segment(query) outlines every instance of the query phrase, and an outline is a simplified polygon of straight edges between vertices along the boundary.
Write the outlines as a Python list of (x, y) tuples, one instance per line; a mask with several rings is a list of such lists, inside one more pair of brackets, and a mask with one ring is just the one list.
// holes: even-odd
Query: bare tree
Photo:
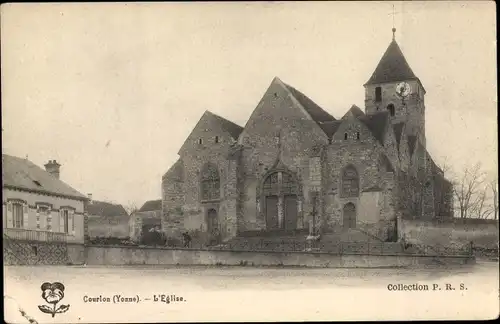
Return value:
[(498, 184), (496, 179), (495, 179), (491, 181), (490, 180), (489, 186), (492, 193), (492, 202), (493, 206), (492, 207), (494, 219), (497, 220), (498, 218)]
[(488, 203), (487, 191), (488, 187), (485, 187), (477, 193), (474, 198), (474, 200), (472, 203), (471, 202), (469, 215), (474, 216), (480, 219), (487, 219), (493, 213), (493, 209), (491, 205), (491, 204)]
[(472, 209), (476, 208), (477, 200), (476, 196), (479, 188), (484, 181), (484, 174), (481, 170), (481, 165), (482, 164), (478, 163), (471, 168), (466, 167), (462, 175), (457, 178), (454, 185), (454, 194), (457, 200), (457, 207), (461, 218), (463, 219), (469, 217)]
[(124, 207), (128, 214), (130, 215), (135, 212), (139, 210), (139, 209), (136, 204), (132, 202), (128, 202)]

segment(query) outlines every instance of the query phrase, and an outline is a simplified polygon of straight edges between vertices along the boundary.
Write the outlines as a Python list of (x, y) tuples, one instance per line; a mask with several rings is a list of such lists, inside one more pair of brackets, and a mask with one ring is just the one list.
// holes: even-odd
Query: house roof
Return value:
[(206, 113), (207, 113), (213, 117), (220, 123), (221, 127), (225, 130), (235, 139), (237, 139), (243, 130), (243, 127), (240, 126), (226, 119), (207, 110)]
[(3, 186), (12, 188), (66, 197), (79, 200), (87, 200), (88, 198), (61, 180), (55, 177), (29, 160), (13, 156), (2, 154), (2, 172)]
[(399, 146), (401, 137), (403, 128), (404, 127), (404, 123), (402, 122), (400, 123), (394, 124), (393, 127), (396, 138), (397, 144), (399, 148)]
[(399, 46), (395, 40), (392, 40), (372, 75), (365, 85), (400, 81), (407, 80), (418, 80), (405, 58)]
[(97, 201), (93, 200), (86, 206), (86, 210), (89, 215), (105, 217), (120, 216), (124, 216), (125, 218), (128, 214), (124, 207), (120, 204), (115, 204), (107, 202), (101, 201)]
[(158, 200), (150, 200), (144, 203), (142, 207), (138, 210), (139, 212), (156, 211), (161, 210), (162, 208), (162, 200), (160, 199)]
[(364, 123), (369, 129), (377, 140), (378, 140), (383, 144), (386, 131), (389, 120), (389, 111), (382, 111), (374, 114), (369, 115), (365, 115), (359, 118), (358, 119)]
[(322, 122), (335, 121), (336, 119), (305, 95), (301, 92), (293, 87), (287, 84), (283, 83), (297, 101), (301, 104), (311, 117), (318, 124)]

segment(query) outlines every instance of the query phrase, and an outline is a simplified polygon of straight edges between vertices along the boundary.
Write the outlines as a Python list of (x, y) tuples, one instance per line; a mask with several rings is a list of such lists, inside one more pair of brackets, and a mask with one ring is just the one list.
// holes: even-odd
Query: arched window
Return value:
[(348, 139), (348, 135), (346, 132), (344, 135), (344, 140), (347, 140)]
[(359, 194), (359, 179), (358, 174), (356, 170), (353, 166), (348, 166), (343, 170), (341, 183), (342, 187), (341, 191), (343, 197), (357, 197)]
[(208, 163), (203, 168), (201, 174), (201, 200), (215, 200), (220, 198), (220, 180), (219, 173), (216, 166), (212, 164)]
[(393, 104), (389, 104), (387, 107), (387, 109), (390, 113), (391, 116), (394, 116), (395, 114), (395, 108)]

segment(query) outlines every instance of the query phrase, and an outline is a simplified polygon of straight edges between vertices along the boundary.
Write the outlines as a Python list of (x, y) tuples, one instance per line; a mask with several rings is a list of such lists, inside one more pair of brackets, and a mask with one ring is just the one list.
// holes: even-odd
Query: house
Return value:
[(451, 184), (434, 164), (426, 145), (425, 120), (425, 96), (427, 91), (406, 60), (395, 38), (393, 29), (393, 38), (368, 81), (363, 85), (365, 93), (364, 111), (354, 104), (341, 118), (335, 118), (300, 91), (275, 77), (243, 127), (213, 113), (206, 111), (178, 151), (179, 158), (162, 177), (162, 201), (167, 235), (177, 235), (184, 231), (201, 231), (216, 237), (222, 234), (223, 239), (228, 239), (250, 232), (281, 232), (285, 235), (298, 232), (331, 233), (362, 229), (384, 241), (396, 239), (397, 219), (404, 217), (431, 219), (438, 217), (451, 217)]
[(129, 227), (128, 223), (129, 219), (129, 215), (125, 209), (121, 204), (116, 204), (109, 202), (93, 200), (92, 198), (92, 194), (88, 194), (89, 201), (86, 207), (86, 209), (88, 216), (88, 232), (90, 240), (98, 238), (114, 238), (127, 239), (129, 235)]
[(142, 236), (147, 232), (152, 231), (161, 231), (163, 227), (162, 220), (162, 203), (161, 199), (159, 200), (150, 200), (144, 203), (142, 207), (138, 210), (132, 213), (130, 217), (130, 221), (129, 225), (130, 231), (130, 236), (131, 240), (136, 241), (141, 241)]
[(60, 173), (61, 165), (55, 160), (49, 160), (43, 169), (27, 159), (3, 154), (2, 159), (2, 174), (3, 182), (2, 186), (4, 258), (4, 264), (51, 264), (84, 263), (85, 216), (84, 211), (88, 198), (60, 179)]

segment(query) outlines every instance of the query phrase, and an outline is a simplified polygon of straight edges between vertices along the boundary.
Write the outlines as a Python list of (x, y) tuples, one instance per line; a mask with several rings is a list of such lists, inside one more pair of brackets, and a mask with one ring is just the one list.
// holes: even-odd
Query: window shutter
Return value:
[(23, 228), (27, 229), (29, 228), (28, 219), (29, 213), (29, 208), (27, 204), (24, 204), (23, 207)]
[(63, 210), (60, 209), (59, 212), (60, 217), (58, 218), (60, 218), (59, 225), (59, 232), (64, 232), (64, 223)]
[(74, 214), (74, 212), (72, 209), (69, 213), (68, 222), (69, 223), (68, 226), (69, 231), (73, 236), (75, 233)]
[(11, 202), (7, 202), (7, 227), (9, 228), (13, 228), (13, 211), (12, 204)]

